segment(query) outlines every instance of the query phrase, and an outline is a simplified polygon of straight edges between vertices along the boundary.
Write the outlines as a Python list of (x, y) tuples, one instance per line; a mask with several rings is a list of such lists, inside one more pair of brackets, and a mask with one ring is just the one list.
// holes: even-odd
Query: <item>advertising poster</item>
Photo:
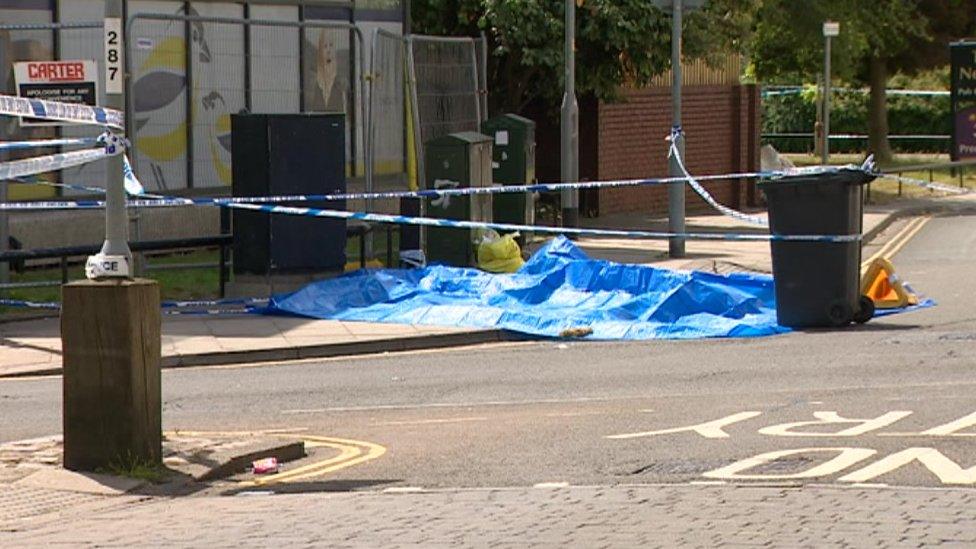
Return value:
[(950, 45), (951, 71), (951, 97), (953, 124), (953, 136), (951, 154), (952, 160), (959, 160), (971, 158), (976, 158), (976, 42), (958, 42)]

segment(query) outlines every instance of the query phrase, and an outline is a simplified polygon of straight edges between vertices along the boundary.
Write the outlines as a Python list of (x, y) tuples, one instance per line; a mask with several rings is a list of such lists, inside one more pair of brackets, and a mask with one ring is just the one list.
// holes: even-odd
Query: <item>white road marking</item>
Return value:
[[(704, 473), (705, 478), (729, 480), (756, 480), (797, 479), (821, 477), (836, 473), (876, 454), (876, 450), (864, 448), (830, 447), (832, 448), (804, 448), (769, 452), (741, 460), (727, 466)], [(771, 463), (788, 456), (801, 455), (825, 452), (831, 452), (839, 454), (828, 461), (797, 473), (781, 474), (742, 474), (747, 470)]]
[(575, 412), (553, 413), (545, 414), (545, 417), (576, 417), (587, 416), (604, 415), (608, 412), (598, 411), (593, 411), (589, 412)]
[[(888, 412), (876, 418), (870, 419), (861, 419), (843, 418), (833, 411), (819, 411), (812, 413), (818, 420), (785, 423), (762, 428), (757, 432), (764, 435), (788, 437), (849, 437), (858, 436), (882, 428), (898, 421), (912, 414), (912, 411), (898, 411)], [(827, 425), (833, 424), (859, 424), (853, 427), (834, 432), (822, 432), (794, 431), (793, 429), (806, 426)]]
[(382, 493), (395, 494), (403, 493), (404, 494), (419, 493), (424, 492), (424, 488), (420, 487), (410, 486), (403, 487), (389, 487), (382, 490)]
[(731, 424), (747, 420), (761, 415), (760, 411), (745, 411), (712, 421), (694, 425), (660, 430), (613, 435), (605, 437), (611, 439), (625, 439), (645, 437), (667, 434), (671, 434), (683, 432), (694, 432), (706, 438), (728, 438), (729, 436), (722, 428)]
[(943, 484), (962, 485), (976, 484), (976, 466), (964, 469), (953, 461), (934, 448), (920, 447), (913, 447), (890, 455), (868, 466), (841, 477), (838, 481), (845, 482), (867, 482), (916, 461), (923, 465), (931, 472), (936, 475)]
[(544, 482), (542, 483), (538, 483), (533, 486), (534, 488), (547, 489), (560, 488), (564, 488), (569, 486), (569, 482)]
[[(615, 397), (583, 397), (564, 399), (534, 399), (519, 401), (455, 402), (362, 406), (287, 409), (279, 412), (286, 415), (297, 414), (370, 411), (398, 409), (415, 409), (490, 406), (508, 406), (592, 402), (609, 402), (679, 398), (698, 398), (748, 396), (754, 397), (756, 392), (711, 392), (665, 393), (646, 395), (635, 395)], [(976, 380), (953, 380), (942, 382), (927, 382), (900, 384), (818, 386), (808, 392), (841, 391), (871, 391), (891, 389), (936, 388), (958, 388), (968, 386), (976, 386)], [(797, 393), (797, 389), (778, 389), (763, 392), (768, 395), (783, 394), (793, 395)], [(3, 378), (0, 382), (18, 380), (23, 378)], [(177, 373), (183, 368), (163, 372)]]
[(957, 433), (957, 431), (976, 425), (976, 412), (974, 412), (957, 420), (930, 429), (923, 432), (922, 435), (941, 436), (976, 436), (976, 433)]
[(439, 419), (417, 420), (393, 421), (371, 423), (372, 426), (395, 426), (416, 425), (435, 424), (456, 423), (463, 422), (486, 421), (490, 418), (486, 417), (463, 417), (461, 418), (451, 418)]
[(279, 412), (286, 415), (340, 412), (350, 412), (388, 410), (422, 409), (429, 408), (449, 408), (487, 406), (509, 406), (543, 404), (583, 403), (588, 402), (604, 402), (622, 400), (632, 400), (648, 398), (644, 396), (636, 396), (632, 397), (584, 397), (565, 399), (545, 399), (518, 401), (496, 401), (453, 403), (436, 403), (414, 404), (388, 405), (360, 406), (320, 408), (294, 409), (283, 410)]

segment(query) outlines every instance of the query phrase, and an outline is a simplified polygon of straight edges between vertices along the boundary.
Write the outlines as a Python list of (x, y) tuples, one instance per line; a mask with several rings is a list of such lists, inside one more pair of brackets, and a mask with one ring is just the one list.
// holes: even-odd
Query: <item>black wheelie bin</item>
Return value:
[[(865, 323), (874, 315), (874, 303), (870, 298), (861, 295), (859, 290), (861, 243), (860, 239), (853, 241), (801, 241), (771, 240), (771, 250), (776, 299), (777, 320), (780, 325), (797, 328), (846, 326), (852, 322)], [(851, 167), (817, 173), (808, 172), (778, 177), (760, 182), (759, 187), (766, 196), (769, 215), (770, 233), (774, 235), (859, 235), (862, 231), (863, 186), (876, 178), (869, 170)]]

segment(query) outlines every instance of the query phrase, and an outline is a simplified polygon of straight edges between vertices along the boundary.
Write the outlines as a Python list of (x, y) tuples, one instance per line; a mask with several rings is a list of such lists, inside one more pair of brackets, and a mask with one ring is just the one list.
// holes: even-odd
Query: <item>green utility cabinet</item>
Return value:
[[(515, 114), (504, 114), (489, 119), (482, 123), (482, 132), (493, 138), (493, 180), (496, 185), (523, 185), (532, 184), (535, 179), (535, 123), (531, 120)], [(503, 193), (493, 195), (493, 221), (500, 223), (535, 225), (534, 193)], [(523, 244), (529, 235), (522, 235), (520, 240)]]
[[(476, 132), (460, 132), (427, 141), (425, 159), (425, 189), (445, 189), (479, 187), (489, 187), (492, 183), (492, 138)], [(475, 245), (484, 231), (478, 230), (435, 227), (428, 227), (426, 237), (426, 256), (428, 261), (457, 266), (473, 266), (476, 262)], [(492, 222), (492, 196), (484, 195), (448, 196), (426, 199), (427, 216), (437, 218), (486, 222)]]

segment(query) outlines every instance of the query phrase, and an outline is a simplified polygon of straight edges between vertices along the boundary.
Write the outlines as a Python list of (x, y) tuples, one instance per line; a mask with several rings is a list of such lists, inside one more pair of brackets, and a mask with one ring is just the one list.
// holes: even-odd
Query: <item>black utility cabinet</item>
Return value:
[[(232, 116), (232, 196), (270, 196), (345, 193), (346, 189), (346, 159), (344, 114), (239, 114)], [(233, 272), (237, 275), (299, 274), (338, 271), (345, 267), (346, 223), (343, 219), (317, 218), (233, 209)], [(345, 210), (345, 200), (326, 203), (287, 203), (282, 205)]]

